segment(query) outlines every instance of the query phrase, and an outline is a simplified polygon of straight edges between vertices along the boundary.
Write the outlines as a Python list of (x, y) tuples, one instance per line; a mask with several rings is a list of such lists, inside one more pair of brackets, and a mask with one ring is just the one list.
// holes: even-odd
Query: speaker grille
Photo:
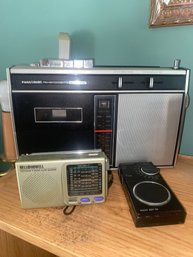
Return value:
[(30, 199), (33, 202), (38, 204), (42, 204), (54, 202), (59, 197), (60, 193), (59, 186), (56, 180), (47, 173), (45, 172), (33, 172), (33, 173), (29, 175), (23, 183), (22, 187), (22, 191), (26, 198)]
[(155, 93), (149, 94), (137, 93), (135, 94), (119, 95), (119, 101), (117, 134), (116, 145), (117, 143), (116, 154), (116, 167), (119, 163), (141, 161), (150, 161), (157, 165), (172, 165), (173, 163), (178, 135), (178, 131), (180, 120), (181, 109), (183, 98), (183, 94)]

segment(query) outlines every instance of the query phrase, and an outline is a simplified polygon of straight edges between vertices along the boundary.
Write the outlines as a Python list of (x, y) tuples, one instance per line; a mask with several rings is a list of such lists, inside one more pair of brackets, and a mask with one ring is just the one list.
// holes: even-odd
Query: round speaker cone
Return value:
[(133, 193), (136, 199), (145, 204), (151, 206), (161, 206), (166, 204), (170, 201), (171, 197), (171, 195), (168, 189), (164, 186), (156, 182), (150, 181), (143, 181), (136, 184), (133, 189)]

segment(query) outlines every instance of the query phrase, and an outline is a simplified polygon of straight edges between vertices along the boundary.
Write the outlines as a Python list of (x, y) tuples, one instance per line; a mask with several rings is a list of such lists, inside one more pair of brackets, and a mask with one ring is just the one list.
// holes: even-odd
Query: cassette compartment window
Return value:
[(41, 107), (36, 107), (34, 108), (34, 112), (35, 122), (38, 123), (82, 123), (83, 121), (83, 113), (82, 108), (76, 107), (78, 108), (65, 108)]

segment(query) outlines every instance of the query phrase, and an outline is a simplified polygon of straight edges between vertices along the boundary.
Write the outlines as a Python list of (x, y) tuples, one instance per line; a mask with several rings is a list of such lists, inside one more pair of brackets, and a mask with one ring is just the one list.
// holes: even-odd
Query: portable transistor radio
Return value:
[(24, 155), (20, 156), (16, 163), (16, 172), (21, 204), (23, 208), (31, 208), (52, 207), (68, 205), (66, 206), (96, 203), (101, 203), (106, 200), (108, 188), (108, 174), (109, 164), (106, 155), (101, 151), (93, 151), (58, 153), (48, 153)]

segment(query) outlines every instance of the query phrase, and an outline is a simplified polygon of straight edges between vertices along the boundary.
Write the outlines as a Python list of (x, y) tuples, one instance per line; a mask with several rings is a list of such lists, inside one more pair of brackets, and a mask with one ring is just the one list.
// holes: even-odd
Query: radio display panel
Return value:
[(102, 164), (98, 163), (93, 163), (95, 164), (86, 164), (68, 165), (67, 168), (67, 174), (68, 194), (70, 196), (89, 195), (102, 194)]

